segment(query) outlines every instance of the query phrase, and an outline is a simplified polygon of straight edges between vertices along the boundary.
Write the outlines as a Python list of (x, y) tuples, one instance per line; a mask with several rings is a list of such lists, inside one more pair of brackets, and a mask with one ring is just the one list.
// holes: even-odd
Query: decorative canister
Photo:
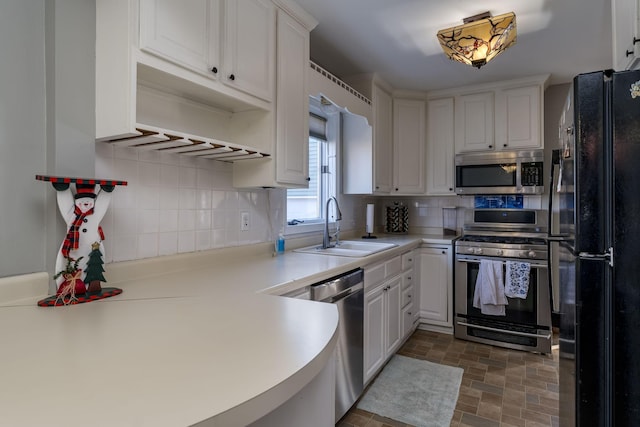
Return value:
[(407, 233), (409, 225), (408, 224), (408, 209), (405, 205), (400, 202), (394, 202), (393, 205), (386, 207), (386, 211), (385, 232), (390, 233)]

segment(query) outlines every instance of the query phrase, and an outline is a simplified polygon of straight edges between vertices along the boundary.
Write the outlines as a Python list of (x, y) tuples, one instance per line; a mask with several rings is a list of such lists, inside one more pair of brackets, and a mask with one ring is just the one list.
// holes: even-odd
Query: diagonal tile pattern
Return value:
[[(510, 350), (456, 339), (452, 336), (418, 329), (397, 352), (402, 355), (463, 368), (464, 372), (458, 400), (450, 427), (557, 427), (559, 423), (558, 418), (559, 406), (558, 393), (558, 355), (556, 350), (550, 355), (543, 355), (514, 350)], [(413, 427), (408, 425), (361, 410), (353, 407), (337, 425), (339, 427)]]

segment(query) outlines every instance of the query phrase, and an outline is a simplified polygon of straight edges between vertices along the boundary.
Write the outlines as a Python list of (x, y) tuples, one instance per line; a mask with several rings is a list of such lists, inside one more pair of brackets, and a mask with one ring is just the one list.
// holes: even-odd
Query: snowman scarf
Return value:
[[(92, 208), (83, 213), (76, 205), (73, 211), (76, 217), (70, 227), (64, 240), (61, 252), (64, 257), (68, 259), (71, 249), (78, 249), (79, 245), (79, 234), (80, 228), (85, 220), (86, 217), (94, 213), (94, 209)], [(98, 231), (102, 240), (104, 240), (104, 235), (101, 227), (99, 225)]]

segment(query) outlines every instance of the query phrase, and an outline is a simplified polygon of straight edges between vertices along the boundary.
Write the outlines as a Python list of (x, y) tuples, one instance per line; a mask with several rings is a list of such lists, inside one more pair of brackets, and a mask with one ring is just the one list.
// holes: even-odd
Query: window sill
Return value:
[[(324, 222), (315, 222), (311, 223), (305, 223), (294, 225), (287, 225), (285, 228), (285, 236), (298, 236), (306, 234), (314, 233), (323, 232), (324, 228)], [(335, 224), (334, 222), (330, 222), (329, 225)]]

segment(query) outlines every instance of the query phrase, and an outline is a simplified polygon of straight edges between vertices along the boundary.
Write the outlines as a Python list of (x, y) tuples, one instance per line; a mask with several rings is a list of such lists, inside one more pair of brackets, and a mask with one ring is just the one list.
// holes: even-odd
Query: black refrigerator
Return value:
[(559, 361), (560, 423), (561, 427), (578, 426), (640, 426), (640, 71), (615, 72), (603, 71), (584, 74), (575, 77), (561, 117), (559, 129), (559, 181), (554, 189), (559, 207), (559, 227), (551, 236), (558, 260), (559, 294)]

